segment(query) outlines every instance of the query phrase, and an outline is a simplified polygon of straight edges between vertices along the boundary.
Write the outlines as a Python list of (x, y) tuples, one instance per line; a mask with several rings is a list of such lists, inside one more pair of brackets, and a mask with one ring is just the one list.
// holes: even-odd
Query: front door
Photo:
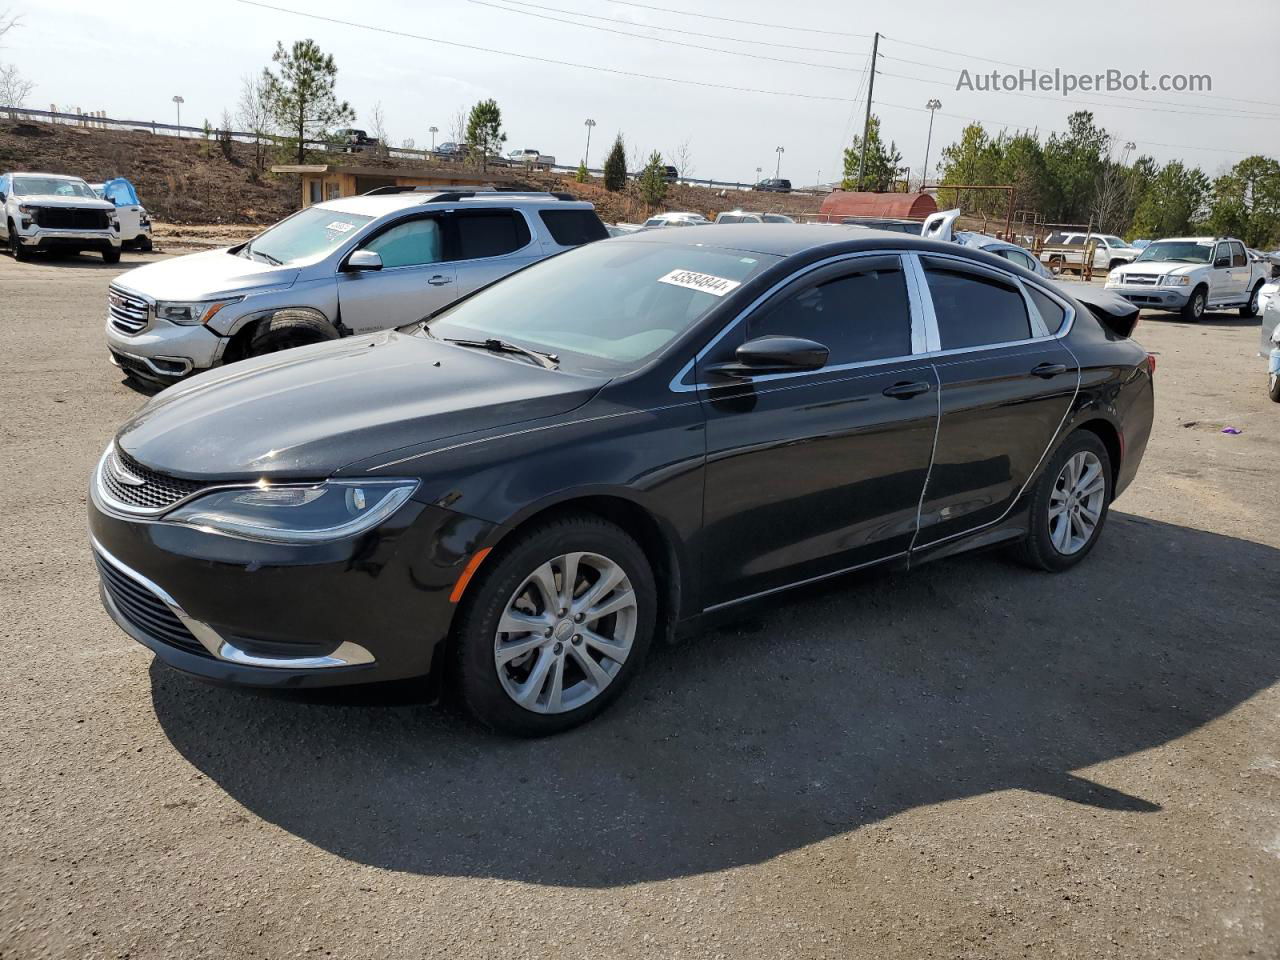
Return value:
[(1210, 288), (1207, 301), (1212, 305), (1239, 299), (1238, 289), (1240, 285), (1236, 278), (1237, 273), (1243, 272), (1233, 268), (1231, 246), (1228, 242), (1220, 242), (1215, 246), (1210, 274)]
[(346, 327), (357, 333), (389, 328), (413, 322), (452, 302), (459, 295), (456, 268), (445, 259), (444, 233), (439, 216), (420, 216), (394, 223), (362, 243), (360, 248), (378, 253), (384, 266), (378, 271), (339, 272), (337, 279), (341, 318)]
[[(704, 509), (706, 606), (712, 607), (904, 553), (910, 547), (937, 426), (937, 383), (931, 364), (912, 358), (912, 319), (902, 262), (898, 256), (852, 258), (792, 282), (727, 333), (697, 365), (708, 437)], [(706, 367), (729, 358), (743, 341), (770, 334), (804, 337), (822, 343), (831, 350), (827, 365), (819, 371), (758, 377), (745, 381), (715, 380)]]
[[(1078, 365), (1071, 353), (1054, 337), (1064, 317), (1059, 303), (1034, 286), (1035, 295), (1025, 295), (1018, 281), (975, 265), (943, 258), (922, 257), (942, 351), (933, 359), (940, 383), (940, 419), (936, 452), (922, 503), (917, 547), (926, 546), (998, 521), (1009, 511), (1051, 444), (1075, 397), (1079, 379)], [(1056, 307), (1056, 315), (1044, 316)]]

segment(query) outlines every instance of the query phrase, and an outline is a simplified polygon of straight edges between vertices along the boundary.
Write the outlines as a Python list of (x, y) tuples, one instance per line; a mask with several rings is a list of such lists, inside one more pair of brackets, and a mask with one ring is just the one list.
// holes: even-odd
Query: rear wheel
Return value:
[(1050, 258), (1048, 262), (1048, 266), (1051, 272), (1055, 275), (1059, 275), (1063, 272), (1065, 265), (1063, 258), (1055, 256)]
[(137, 248), (143, 252), (149, 252), (153, 250), (153, 245), (151, 237), (147, 236), (143, 236), (137, 240)]
[(115, 264), (119, 262), (121, 257), (121, 250), (118, 248), (105, 248), (101, 251), (104, 262), (108, 264)]
[(337, 339), (339, 333), (330, 323), (305, 310), (279, 310), (261, 323), (249, 342), (248, 356), (258, 356), (305, 345)]
[(1255, 285), (1250, 294), (1250, 297), (1247, 303), (1239, 308), (1239, 315), (1244, 318), (1251, 318), (1257, 315), (1259, 311), (1259, 298), (1262, 287), (1265, 284), (1260, 280)]
[(617, 698), (643, 664), (656, 622), (656, 588), (651, 566), (638, 544), (620, 528), (600, 518), (579, 515), (540, 525), (521, 535), (481, 569), (481, 575), (469, 587), (455, 627), (455, 687), (469, 711), (486, 726), (517, 736), (541, 736), (563, 731), (591, 719)]
[(1187, 302), (1180, 310), (1181, 319), (1192, 322), (1197, 322), (1203, 317), (1207, 302), (1207, 294), (1205, 288), (1197, 287), (1192, 293)]
[(1079, 429), (1062, 444), (1036, 484), (1029, 506), (1029, 532), (1018, 548), (1019, 559), (1028, 565), (1043, 570), (1056, 572), (1066, 570), (1080, 562), (1093, 548), (1105, 523), (1113, 491), (1110, 459), (1106, 447), (1094, 433)]
[(1269, 373), (1268, 393), (1269, 397), (1274, 402), (1280, 403), (1280, 374)]

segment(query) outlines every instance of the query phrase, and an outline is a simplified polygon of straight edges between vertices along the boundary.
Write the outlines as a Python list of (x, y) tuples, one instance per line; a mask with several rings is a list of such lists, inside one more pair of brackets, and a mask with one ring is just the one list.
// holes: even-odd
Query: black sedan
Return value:
[(172, 666), (211, 680), (266, 686), (341, 684), (423, 675), (441, 679), (485, 723), (516, 734), (548, 734), (584, 721), (604, 708), (640, 669), (651, 641), (694, 632), (717, 616), (791, 588), (873, 565), (905, 565), (1001, 543), (1041, 570), (1068, 570), (1095, 547), (1111, 501), (1135, 477), (1153, 419), (1153, 360), (1130, 338), (1134, 309), (1098, 291), (1089, 305), (1009, 262), (968, 248), (857, 228), (763, 224), (646, 232), (596, 243), (531, 266), (408, 328), (286, 351), (202, 374), (160, 394), (120, 429), (92, 476), (89, 524), (106, 608), (122, 628)]

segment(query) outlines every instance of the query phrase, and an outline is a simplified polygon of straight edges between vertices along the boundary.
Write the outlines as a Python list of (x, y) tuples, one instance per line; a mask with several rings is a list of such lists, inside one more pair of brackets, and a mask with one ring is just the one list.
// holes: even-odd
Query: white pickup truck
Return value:
[(538, 169), (549, 169), (555, 165), (555, 156), (542, 154), (538, 149), (525, 148), (511, 151), (505, 159), (513, 166), (526, 166)]
[(1184, 320), (1198, 321), (1208, 309), (1238, 308), (1242, 317), (1257, 315), (1259, 294), (1266, 281), (1263, 267), (1251, 258), (1240, 239), (1218, 237), (1162, 238), (1148, 245), (1132, 263), (1117, 267), (1108, 274), (1106, 287), (1139, 307), (1179, 312)]
[(1140, 253), (1139, 249), (1128, 245), (1118, 236), (1104, 234), (1068, 233), (1055, 233), (1048, 237), (1038, 259), (1055, 275), (1070, 270), (1081, 272), (1085, 262), (1088, 243), (1094, 241), (1093, 271), (1106, 271), (1136, 259)]

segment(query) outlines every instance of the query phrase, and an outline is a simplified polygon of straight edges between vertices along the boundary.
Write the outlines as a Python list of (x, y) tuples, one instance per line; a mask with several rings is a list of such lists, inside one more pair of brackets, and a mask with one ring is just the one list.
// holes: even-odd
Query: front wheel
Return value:
[(1280, 403), (1280, 374), (1274, 373), (1269, 373), (1268, 394), (1270, 399), (1274, 402)]
[(556, 733), (588, 721), (608, 706), (642, 666), (655, 628), (657, 592), (651, 566), (638, 544), (624, 530), (600, 518), (583, 515), (548, 522), (521, 534), (485, 565), (467, 591), (453, 635), (455, 687), (469, 711), (486, 726), (517, 736), (541, 736)]
[(118, 248), (105, 248), (101, 251), (103, 260), (106, 264), (115, 264), (119, 262), (121, 257), (121, 250)]
[(278, 311), (262, 322), (251, 338), (247, 356), (258, 356), (306, 345), (337, 339), (338, 331), (325, 320), (307, 311), (286, 309)]
[(1028, 509), (1029, 531), (1018, 548), (1019, 559), (1028, 565), (1043, 570), (1057, 572), (1066, 570), (1080, 562), (1092, 550), (1105, 523), (1113, 493), (1110, 458), (1105, 446), (1094, 433), (1079, 429), (1066, 440), (1055, 454), (1035, 486)]
[(1203, 316), (1207, 302), (1207, 295), (1205, 289), (1201, 287), (1194, 290), (1187, 302), (1180, 310), (1181, 319), (1192, 322), (1198, 322)]
[(11, 220), (8, 225), (9, 237), (9, 250), (14, 259), (18, 261), (24, 261), (30, 258), (30, 253), (22, 246), (19, 240), (16, 228)]

